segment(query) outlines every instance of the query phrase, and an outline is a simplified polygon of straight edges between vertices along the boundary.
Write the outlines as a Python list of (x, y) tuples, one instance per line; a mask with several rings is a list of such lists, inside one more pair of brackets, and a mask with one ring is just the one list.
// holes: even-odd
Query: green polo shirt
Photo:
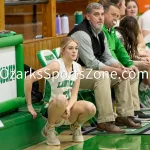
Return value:
[(133, 62), (130, 58), (130, 57), (127, 52), (120, 40), (117, 38), (115, 29), (113, 28), (112, 28), (108, 30), (104, 24), (102, 30), (103, 31), (107, 39), (108, 45), (111, 52), (111, 53), (115, 59), (119, 59), (118, 60), (122, 65), (126, 67), (129, 67), (135, 64)]

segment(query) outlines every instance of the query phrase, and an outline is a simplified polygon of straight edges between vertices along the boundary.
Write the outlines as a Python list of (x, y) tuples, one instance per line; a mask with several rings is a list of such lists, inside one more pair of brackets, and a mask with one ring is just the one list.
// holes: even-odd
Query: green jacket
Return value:
[(111, 30), (109, 32), (105, 25), (103, 25), (102, 31), (103, 31), (107, 39), (108, 45), (112, 55), (113, 55), (114, 58), (118, 59), (118, 60), (122, 65), (126, 67), (129, 67), (135, 64), (133, 62), (130, 58), (130, 57), (127, 52), (120, 40), (117, 38), (115, 29), (113, 28), (109, 29)]

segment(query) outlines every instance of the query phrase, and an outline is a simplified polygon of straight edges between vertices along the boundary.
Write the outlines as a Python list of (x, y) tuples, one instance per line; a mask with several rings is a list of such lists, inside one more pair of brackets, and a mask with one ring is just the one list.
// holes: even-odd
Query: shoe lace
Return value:
[(47, 136), (52, 136), (52, 132), (54, 136), (55, 134), (57, 137), (58, 134), (55, 129), (56, 128), (51, 128), (53, 129), (49, 129), (47, 132)]
[(82, 134), (81, 129), (81, 127), (75, 128), (76, 127), (71, 127), (72, 129), (72, 134), (77, 136)]

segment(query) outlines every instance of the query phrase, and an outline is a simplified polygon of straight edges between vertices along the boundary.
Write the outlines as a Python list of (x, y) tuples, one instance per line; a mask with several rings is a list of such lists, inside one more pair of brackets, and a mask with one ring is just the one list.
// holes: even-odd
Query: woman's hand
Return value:
[(34, 120), (37, 116), (37, 114), (32, 106), (33, 105), (28, 105), (27, 107), (29, 112), (30, 112), (33, 117)]
[(65, 111), (63, 115), (62, 116), (63, 119), (67, 120), (70, 116), (70, 108), (71, 107), (67, 106)]
[(130, 67), (130, 71), (134, 71), (138, 77), (139, 74), (139, 71), (137, 67), (133, 65), (133, 66)]

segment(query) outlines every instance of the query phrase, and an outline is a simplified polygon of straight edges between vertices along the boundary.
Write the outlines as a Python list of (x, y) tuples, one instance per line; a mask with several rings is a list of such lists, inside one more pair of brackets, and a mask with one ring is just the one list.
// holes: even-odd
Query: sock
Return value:
[(45, 127), (46, 126), (47, 129), (54, 128), (55, 128), (54, 124), (49, 124), (47, 120)]
[(81, 127), (81, 123), (80, 125), (77, 121), (73, 124), (71, 125), (75, 128), (77, 128)]

